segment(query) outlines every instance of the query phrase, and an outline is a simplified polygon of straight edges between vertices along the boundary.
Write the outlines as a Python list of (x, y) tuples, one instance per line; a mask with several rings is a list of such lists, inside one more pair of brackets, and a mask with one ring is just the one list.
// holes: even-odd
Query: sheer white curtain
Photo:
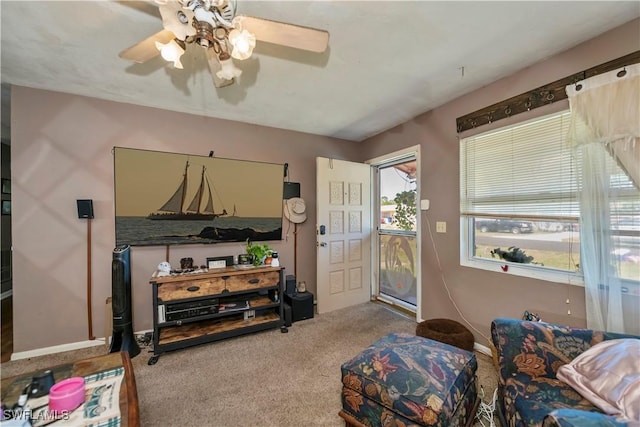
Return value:
[[(581, 266), (584, 276), (588, 327), (595, 329), (640, 334), (640, 296), (628, 291), (630, 286), (637, 286), (640, 277), (628, 278), (639, 273), (623, 256), (633, 250), (640, 241), (638, 228), (640, 215), (640, 104), (640, 63), (593, 77), (566, 88), (570, 103), (572, 119), (569, 132), (569, 143), (574, 146), (576, 159), (580, 170), (578, 195), (581, 215)], [(620, 225), (627, 223), (633, 225), (624, 231)]]

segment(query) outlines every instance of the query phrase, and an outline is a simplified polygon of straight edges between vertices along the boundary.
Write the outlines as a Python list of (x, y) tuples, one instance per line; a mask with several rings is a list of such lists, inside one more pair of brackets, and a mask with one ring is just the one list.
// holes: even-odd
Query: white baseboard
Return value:
[(474, 350), (489, 356), (492, 356), (492, 352), (490, 348), (476, 342), (474, 344)]
[(97, 339), (59, 345), (21, 352), (13, 353), (11, 356), (11, 361), (25, 359), (40, 356), (85, 348), (95, 346), (104, 345), (104, 338), (99, 338)]
[[(24, 359), (46, 355), (69, 351), (92, 347), (95, 346), (105, 345), (105, 338), (101, 337), (94, 340), (90, 340), (48, 347), (21, 352), (13, 353), (11, 356), (11, 361)], [(152, 330), (142, 330), (144, 331), (134, 332), (134, 336), (143, 335), (148, 332), (152, 332)]]

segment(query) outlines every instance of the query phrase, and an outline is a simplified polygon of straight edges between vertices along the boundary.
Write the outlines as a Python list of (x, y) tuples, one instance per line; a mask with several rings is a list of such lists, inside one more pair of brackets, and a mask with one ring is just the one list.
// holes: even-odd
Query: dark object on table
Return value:
[(193, 268), (193, 258), (187, 257), (189, 258), (182, 258), (180, 261), (181, 269), (184, 270)]
[(456, 321), (449, 319), (429, 319), (418, 324), (416, 328), (416, 335), (426, 338), (445, 343), (469, 351), (473, 351), (474, 345), (474, 336), (465, 326)]
[(55, 384), (54, 373), (50, 370), (46, 370), (34, 375), (32, 381), (30, 385), (29, 398), (35, 398), (44, 396), (48, 394), (51, 388)]
[(238, 265), (252, 265), (253, 263), (253, 255), (249, 254), (241, 254), (239, 255), (238, 256)]

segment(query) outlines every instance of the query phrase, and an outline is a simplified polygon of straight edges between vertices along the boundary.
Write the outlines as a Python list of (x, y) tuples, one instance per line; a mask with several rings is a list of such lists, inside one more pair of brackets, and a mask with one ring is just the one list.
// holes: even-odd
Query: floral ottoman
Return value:
[(477, 362), (475, 355), (471, 352), (425, 338), (408, 334), (392, 333), (380, 339), (341, 367), (343, 387), (342, 392), (342, 409), (339, 414), (346, 422), (346, 426), (469, 426), (473, 424), (475, 413), (479, 403), (476, 378)]

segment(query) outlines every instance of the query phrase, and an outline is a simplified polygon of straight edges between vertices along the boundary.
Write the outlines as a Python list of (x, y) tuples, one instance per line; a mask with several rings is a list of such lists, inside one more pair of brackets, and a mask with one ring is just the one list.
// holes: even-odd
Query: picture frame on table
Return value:
[(229, 267), (233, 265), (233, 256), (221, 256), (217, 257), (206, 257), (207, 265), (207, 269), (224, 268)]

